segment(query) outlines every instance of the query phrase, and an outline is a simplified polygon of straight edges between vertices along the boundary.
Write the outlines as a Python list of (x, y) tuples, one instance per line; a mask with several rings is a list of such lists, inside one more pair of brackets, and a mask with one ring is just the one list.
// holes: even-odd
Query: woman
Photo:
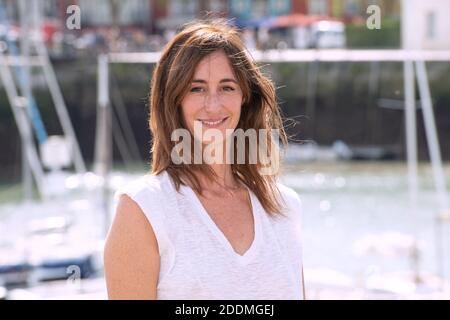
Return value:
[[(220, 19), (189, 24), (167, 44), (154, 71), (151, 83), (149, 127), (153, 135), (151, 173), (132, 182), (116, 193), (117, 205), (116, 214), (106, 242), (104, 255), (105, 271), (109, 297), (114, 299), (304, 299), (300, 219), (300, 199), (295, 192), (277, 181), (277, 170), (264, 170), (279, 150), (273, 133), (277, 132), (285, 145), (286, 140), (272, 82), (262, 74), (244, 47), (237, 30)], [(182, 137), (188, 148), (181, 148), (177, 137)], [(245, 143), (235, 137), (237, 132), (244, 133)], [(264, 155), (255, 160), (254, 150)]]

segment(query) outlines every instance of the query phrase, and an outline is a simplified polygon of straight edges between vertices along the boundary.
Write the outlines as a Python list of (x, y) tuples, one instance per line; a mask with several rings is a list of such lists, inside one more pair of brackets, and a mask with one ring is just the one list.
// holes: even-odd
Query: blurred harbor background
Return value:
[[(147, 128), (147, 98), (152, 71), (160, 49), (182, 24), (204, 16), (205, 12), (225, 18), (243, 30), (243, 39), (275, 84), (291, 142), (285, 156), (281, 180), (297, 191), (303, 201), (304, 261), (307, 299), (450, 299), (450, 215), (448, 204), (450, 173), (450, 21), (450, 3), (446, 0), (300, 0), (130, 0), (124, 1), (2, 0), (0, 4), (0, 169), (0, 299), (105, 299), (106, 292), (102, 271), (102, 249), (105, 235), (114, 214), (114, 190), (149, 170), (149, 150), (151, 137)], [(405, 56), (417, 52), (415, 58)]]

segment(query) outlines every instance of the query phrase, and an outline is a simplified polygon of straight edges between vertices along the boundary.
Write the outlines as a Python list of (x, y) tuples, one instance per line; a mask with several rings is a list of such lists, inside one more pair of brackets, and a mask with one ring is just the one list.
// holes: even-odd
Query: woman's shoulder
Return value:
[(291, 212), (296, 212), (300, 214), (301, 214), (302, 208), (302, 203), (301, 199), (299, 195), (293, 188), (289, 187), (283, 183), (281, 182), (277, 182), (277, 186), (283, 201), (287, 205)]
[(297, 201), (301, 202), (299, 194), (292, 188), (288, 186), (281, 182), (277, 182), (277, 186), (281, 194), (286, 200), (294, 202), (298, 202)]
[(126, 195), (137, 204), (142, 211), (151, 223), (158, 238), (160, 238), (164, 228), (164, 222), (167, 216), (167, 213), (174, 209), (176, 205), (176, 200), (171, 192), (170, 179), (167, 172), (165, 171), (158, 174), (147, 174), (139, 176), (126, 183), (115, 192), (114, 199), (115, 207), (118, 208), (121, 202), (122, 195)]
[(159, 197), (163, 196), (168, 193), (169, 183), (169, 179), (167, 171), (163, 171), (158, 174), (148, 173), (137, 177), (127, 182), (117, 189), (114, 196), (117, 201), (121, 194), (126, 194), (133, 198), (136, 197), (143, 196), (147, 198), (152, 195), (156, 195)]

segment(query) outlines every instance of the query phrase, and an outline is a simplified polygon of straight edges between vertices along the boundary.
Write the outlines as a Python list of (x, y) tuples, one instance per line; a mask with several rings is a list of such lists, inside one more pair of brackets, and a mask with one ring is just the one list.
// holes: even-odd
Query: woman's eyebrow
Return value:
[[(219, 83), (230, 82), (234, 82), (232, 83), (238, 84), (236, 80), (229, 78), (224, 78), (219, 81)], [(201, 83), (206, 84), (207, 82), (207, 81), (200, 79), (196, 79), (192, 80), (192, 83)]]

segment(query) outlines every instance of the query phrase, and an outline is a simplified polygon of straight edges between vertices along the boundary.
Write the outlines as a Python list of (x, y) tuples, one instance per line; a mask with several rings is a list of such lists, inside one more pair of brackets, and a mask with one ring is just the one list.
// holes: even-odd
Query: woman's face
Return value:
[[(229, 61), (224, 51), (220, 50), (210, 54), (201, 60), (197, 66), (191, 83), (188, 92), (181, 102), (182, 115), (189, 131), (194, 134), (197, 139), (201, 139), (194, 131), (194, 122), (197, 128), (201, 125), (203, 135), (201, 138), (203, 143), (208, 144), (212, 142), (216, 143), (221, 142), (236, 128), (239, 121), (243, 96), (241, 89), (235, 77)], [(211, 128), (218, 129), (221, 133), (221, 141), (204, 137), (205, 131)]]

